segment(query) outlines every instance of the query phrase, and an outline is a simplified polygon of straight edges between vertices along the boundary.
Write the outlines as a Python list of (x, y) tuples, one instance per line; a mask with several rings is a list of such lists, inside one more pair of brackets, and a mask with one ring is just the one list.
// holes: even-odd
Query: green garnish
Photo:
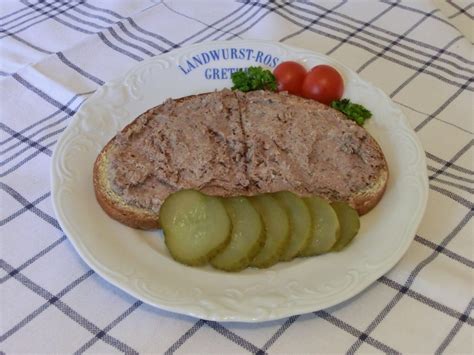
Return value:
[(262, 89), (264, 90), (277, 91), (277, 82), (275, 77), (270, 70), (267, 70), (260, 67), (249, 67), (246, 71), (240, 70), (236, 72), (232, 73), (231, 78), (234, 85), (231, 90), (239, 90), (245, 92)]
[(347, 115), (349, 119), (355, 121), (358, 125), (362, 126), (365, 122), (365, 120), (370, 118), (373, 114), (363, 106), (359, 104), (353, 103), (348, 99), (343, 99), (341, 100), (333, 101), (330, 106), (337, 110), (338, 110)]

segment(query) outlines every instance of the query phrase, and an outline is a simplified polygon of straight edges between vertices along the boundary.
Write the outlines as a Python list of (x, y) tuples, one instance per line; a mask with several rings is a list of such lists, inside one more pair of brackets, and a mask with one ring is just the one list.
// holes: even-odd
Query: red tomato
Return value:
[(342, 97), (344, 89), (344, 83), (342, 78), (336, 69), (328, 65), (319, 65), (312, 68), (305, 77), (302, 87), (302, 97), (310, 98), (330, 106), (331, 101), (338, 100)]
[(293, 61), (286, 61), (281, 63), (274, 69), (273, 73), (278, 83), (278, 91), (287, 91), (292, 94), (297, 95), (301, 95), (302, 84), (307, 73), (305, 68), (300, 64)]

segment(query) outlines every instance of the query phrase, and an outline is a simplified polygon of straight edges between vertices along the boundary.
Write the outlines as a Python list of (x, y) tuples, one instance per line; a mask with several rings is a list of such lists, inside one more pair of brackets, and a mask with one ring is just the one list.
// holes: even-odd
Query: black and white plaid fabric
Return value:
[[(1, 0), (0, 5), (0, 180), (0, 290), (0, 352), (9, 353), (264, 353), (473, 353), (473, 232), (474, 148), (473, 80), (474, 75), (472, 38), (474, 5), (472, 1), (450, 0), (358, 0), (278, 1), (94, 0), (85, 1), (47, 0)], [(279, 41), (327, 54), (343, 62), (382, 89), (401, 107), (420, 137), (426, 151), (430, 183), (430, 193), (427, 211), (413, 243), (398, 265), (361, 294), (347, 302), (323, 311), (260, 324), (240, 324), (211, 322), (173, 314), (148, 306), (111, 286), (94, 273), (78, 256), (59, 227), (52, 210), (49, 175), (50, 160), (56, 142), (81, 104), (103, 83), (119, 76), (142, 59), (198, 42), (235, 38), (253, 38)]]

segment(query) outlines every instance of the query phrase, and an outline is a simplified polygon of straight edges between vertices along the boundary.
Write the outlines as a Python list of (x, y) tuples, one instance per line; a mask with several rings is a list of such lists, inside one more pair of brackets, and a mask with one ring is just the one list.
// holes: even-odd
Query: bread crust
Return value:
[[(117, 221), (133, 228), (147, 230), (160, 228), (158, 217), (158, 212), (143, 208), (129, 205), (112, 189), (111, 182), (108, 177), (108, 167), (109, 165), (108, 156), (114, 148), (116, 137), (110, 140), (99, 154), (94, 164), (93, 173), (93, 185), (97, 201), (102, 208), (109, 216)], [(357, 192), (347, 201), (352, 207), (356, 209), (359, 215), (364, 215), (377, 205), (385, 193), (389, 173), (385, 159), (384, 157), (384, 168), (380, 170), (380, 175), (377, 181), (366, 190)], [(121, 132), (125, 132), (132, 127), (137, 120), (144, 115), (156, 108), (151, 108), (127, 125)], [(206, 95), (200, 94), (179, 98), (174, 101), (181, 102), (195, 96)]]
[(388, 169), (383, 169), (380, 176), (378, 181), (372, 187), (372, 188), (364, 192), (355, 195), (351, 202), (351, 204), (357, 211), (359, 215), (363, 215), (367, 213), (375, 207), (379, 203), (383, 196), (385, 192), (389, 176), (389, 172)]
[[(101, 207), (109, 216), (117, 221), (133, 228), (147, 230), (161, 228), (158, 219), (158, 214), (142, 208), (128, 205), (115, 193), (111, 187), (107, 172), (108, 166), (107, 156), (109, 152), (113, 147), (115, 137), (110, 140), (98, 156), (94, 164), (93, 173), (93, 182), (96, 199)], [(124, 128), (125, 130), (133, 124), (133, 122)]]

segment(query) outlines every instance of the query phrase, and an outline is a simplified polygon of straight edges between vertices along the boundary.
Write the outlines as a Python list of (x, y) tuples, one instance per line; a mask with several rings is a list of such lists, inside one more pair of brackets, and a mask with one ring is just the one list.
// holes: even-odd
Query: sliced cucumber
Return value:
[(303, 198), (309, 209), (312, 219), (312, 235), (307, 244), (299, 255), (303, 256), (309, 256), (322, 254), (330, 251), (333, 246), (339, 237), (339, 232), (340, 228), (337, 216), (330, 204), (324, 199), (317, 197), (311, 197), (307, 198)]
[(265, 241), (265, 235), (262, 222), (259, 214), (246, 197), (232, 197), (223, 200), (226, 209), (232, 224), (232, 230), (229, 244), (218, 254), (210, 260), (211, 265), (218, 269), (228, 271), (238, 271), (247, 267), (255, 256), (263, 246)]
[(204, 264), (226, 246), (230, 238), (231, 223), (223, 203), (219, 198), (207, 196), (197, 191), (191, 190), (182, 190), (169, 196), (160, 208), (159, 219), (161, 225), (165, 236), (165, 242), (172, 257), (179, 262), (189, 265), (200, 265)]
[(302, 199), (290, 192), (284, 191), (273, 194), (273, 195), (284, 207), (289, 218), (290, 230), (290, 239), (289, 244), (282, 255), (281, 260), (286, 261), (290, 261), (299, 254), (306, 245), (311, 235), (311, 217), (308, 208)]
[(347, 204), (342, 202), (333, 202), (331, 205), (336, 213), (339, 220), (341, 230), (339, 240), (335, 244), (332, 249), (335, 251), (340, 251), (346, 247), (358, 233), (360, 226), (360, 220), (357, 211), (351, 207)]
[(285, 211), (278, 201), (268, 194), (251, 197), (250, 200), (262, 218), (266, 237), (264, 246), (252, 261), (250, 265), (260, 268), (269, 267), (278, 262), (289, 242), (289, 221)]

